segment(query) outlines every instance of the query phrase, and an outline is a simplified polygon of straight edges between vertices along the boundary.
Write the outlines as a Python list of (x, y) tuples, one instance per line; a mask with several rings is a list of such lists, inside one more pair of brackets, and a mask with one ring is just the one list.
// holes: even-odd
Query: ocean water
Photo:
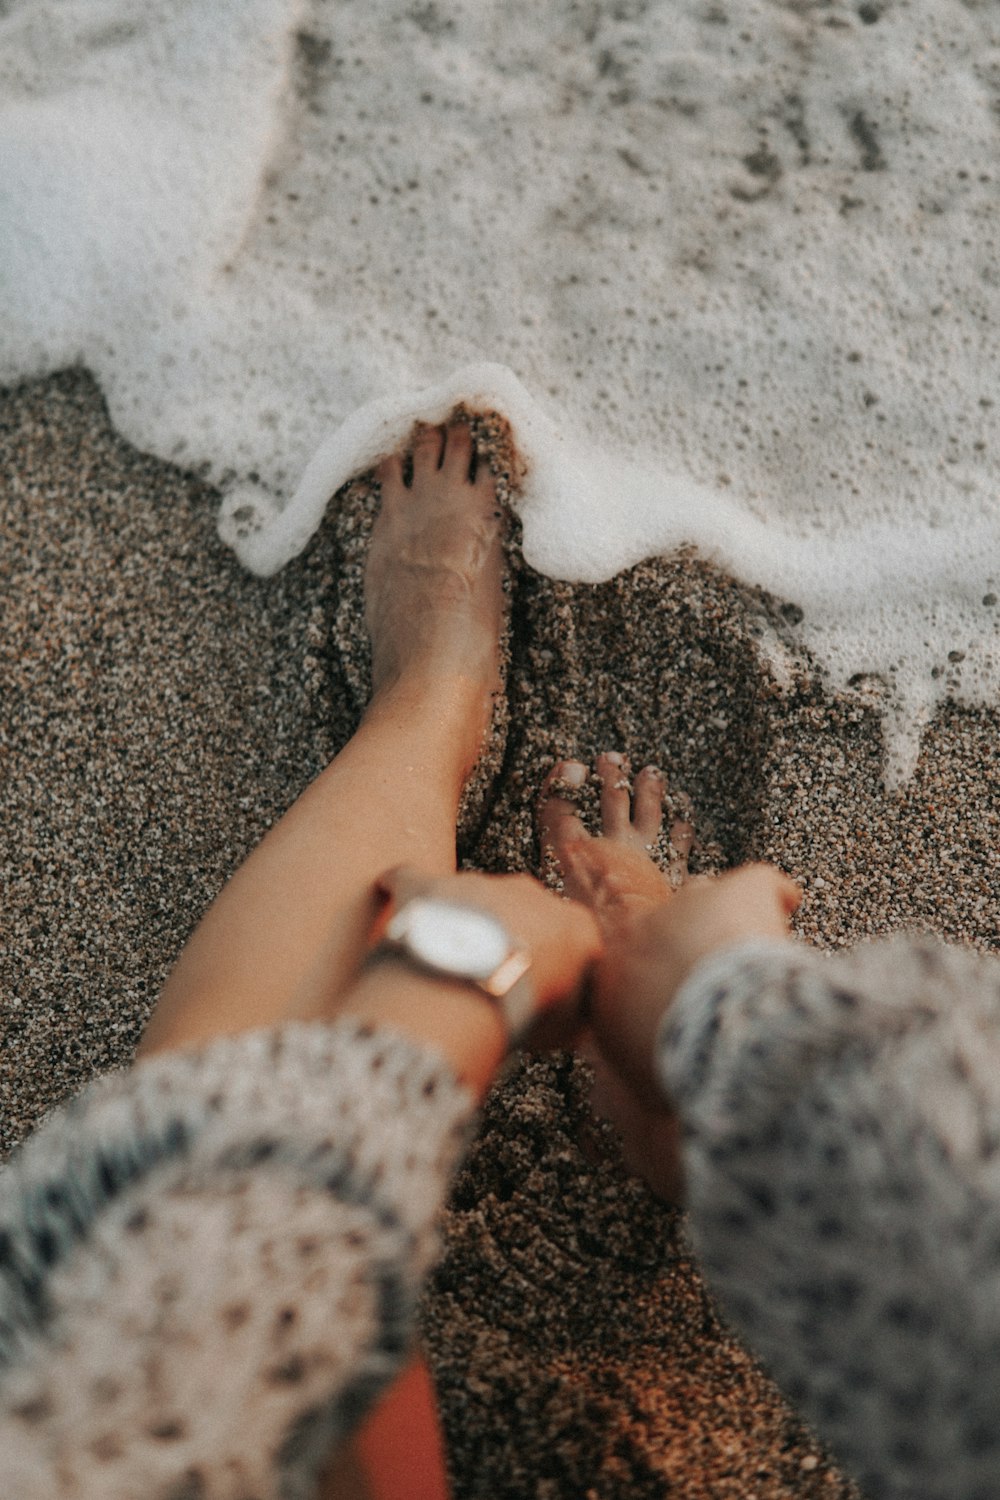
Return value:
[(141, 9), (123, 0), (0, 0), (0, 381), (84, 362), (100, 380), (119, 430), (140, 447), (207, 471), (225, 493), (219, 528), (249, 568), (272, 573), (307, 543), (336, 487), (404, 439), (414, 419), (439, 420), (459, 400), (508, 415), (528, 469), (521, 504), (527, 558), (552, 576), (593, 580), (684, 543), (794, 605), (795, 633), (839, 687), (862, 675), (881, 684), (890, 783), (912, 770), (922, 726), (942, 695), (993, 703), (1000, 694), (1000, 13), (996, 0), (258, 0), (165, 0)]

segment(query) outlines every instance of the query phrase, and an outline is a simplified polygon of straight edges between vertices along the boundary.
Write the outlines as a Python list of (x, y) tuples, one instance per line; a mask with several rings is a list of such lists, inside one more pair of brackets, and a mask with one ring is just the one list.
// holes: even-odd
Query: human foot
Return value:
[(386, 459), (376, 473), (381, 485), (381, 504), (372, 534), (365, 572), (365, 618), (372, 644), (372, 686), (375, 699), (408, 685), (424, 697), (458, 707), (461, 721), (458, 727), (468, 768), (475, 760), (490, 719), (493, 697), (501, 691), (500, 656), (504, 610), (502, 524), (493, 478), (485, 464), (476, 465), (473, 438), (467, 423), (453, 423), (447, 427), (422, 429), (414, 445), (410, 477), (401, 454)]
[[(594, 837), (586, 831), (574, 802), (565, 793), (577, 792), (586, 785), (588, 770), (580, 761), (562, 761), (551, 770), (543, 786), (539, 814), (544, 858), (555, 865), (567, 895), (587, 905), (594, 913), (609, 951), (629, 945), (633, 931), (630, 924), (669, 899), (673, 890), (687, 877), (687, 859), (693, 842), (692, 824), (679, 818), (672, 822), (666, 873), (651, 858), (652, 848), (663, 845), (663, 808), (664, 778), (656, 767), (647, 766), (636, 776), (634, 794), (630, 791), (628, 763), (621, 754), (610, 752), (597, 757), (594, 767), (600, 782), (602, 836)], [(679, 1202), (683, 1188), (677, 1118), (659, 1101), (640, 1096), (602, 1051), (599, 1037), (590, 1031), (578, 1049), (592, 1069), (591, 1104), (596, 1115), (612, 1123), (618, 1135), (622, 1162), (667, 1202)], [(595, 1138), (586, 1132), (579, 1141), (587, 1159), (598, 1166), (603, 1153)]]
[(566, 894), (591, 908), (606, 933), (615, 930), (649, 906), (664, 902), (687, 875), (687, 860), (694, 840), (691, 823), (676, 818), (671, 826), (667, 872), (663, 871), (651, 858), (651, 850), (662, 840), (664, 779), (659, 769), (648, 765), (636, 776), (634, 796), (630, 789), (628, 764), (618, 752), (607, 752), (596, 759), (595, 770), (600, 780), (601, 836), (593, 837), (585, 828), (574, 803), (564, 792), (584, 787), (588, 773), (581, 761), (558, 762), (544, 782), (539, 813), (543, 854), (561, 876)]

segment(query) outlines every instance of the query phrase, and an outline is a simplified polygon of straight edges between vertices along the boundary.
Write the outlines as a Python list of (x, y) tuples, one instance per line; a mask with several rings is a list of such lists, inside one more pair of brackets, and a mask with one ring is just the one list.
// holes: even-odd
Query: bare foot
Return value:
[[(677, 818), (670, 829), (670, 865), (666, 874), (654, 863), (650, 851), (662, 836), (664, 779), (659, 769), (648, 765), (636, 776), (634, 794), (630, 791), (628, 762), (618, 752), (606, 752), (595, 760), (595, 770), (600, 779), (602, 836), (594, 837), (586, 831), (575, 805), (562, 791), (585, 786), (588, 773), (581, 761), (558, 762), (545, 780), (539, 812), (544, 856), (555, 863), (563, 879), (565, 894), (591, 907), (607, 941), (628, 941), (628, 923), (654, 905), (664, 903), (687, 875), (687, 861), (693, 842), (693, 825)], [(592, 1067), (591, 1105), (597, 1115), (609, 1120), (617, 1130), (623, 1163), (665, 1201), (678, 1204), (683, 1195), (679, 1124), (666, 1104), (653, 1106), (640, 1098), (602, 1054), (592, 1033), (587, 1033), (578, 1049)], [(580, 1140), (585, 1155), (596, 1166), (601, 1160), (600, 1152), (586, 1137)]]
[(373, 530), (365, 574), (366, 622), (372, 642), (372, 677), (376, 699), (406, 683), (434, 703), (441, 700), (460, 707), (460, 728), (468, 767), (475, 761), (491, 716), (492, 696), (500, 690), (499, 655), (504, 606), (503, 580), (502, 515), (497, 505), (493, 478), (485, 464), (475, 465), (473, 440), (467, 423), (455, 423), (445, 428), (424, 428), (415, 441), (409, 483), (401, 454), (384, 460), (377, 473), (381, 486), (381, 505)]
[(585, 828), (575, 805), (562, 790), (583, 787), (589, 774), (581, 761), (558, 762), (544, 782), (539, 816), (544, 854), (556, 864), (567, 895), (591, 907), (604, 931), (616, 928), (648, 906), (668, 900), (672, 890), (687, 877), (687, 859), (693, 842), (693, 828), (689, 822), (675, 819), (670, 832), (671, 861), (666, 875), (654, 862), (650, 852), (662, 834), (664, 779), (659, 769), (648, 765), (636, 777), (634, 795), (630, 789), (628, 764), (618, 752), (607, 752), (596, 758), (595, 770), (601, 781), (601, 837), (592, 837)]

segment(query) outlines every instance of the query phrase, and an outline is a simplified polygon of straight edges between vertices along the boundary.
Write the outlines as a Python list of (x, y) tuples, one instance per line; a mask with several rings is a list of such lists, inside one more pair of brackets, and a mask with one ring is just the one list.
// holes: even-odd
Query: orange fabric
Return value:
[(354, 1457), (362, 1472), (370, 1500), (449, 1500), (443, 1445), (432, 1381), (424, 1358), (415, 1358), (380, 1400), (356, 1434), (351, 1445)]

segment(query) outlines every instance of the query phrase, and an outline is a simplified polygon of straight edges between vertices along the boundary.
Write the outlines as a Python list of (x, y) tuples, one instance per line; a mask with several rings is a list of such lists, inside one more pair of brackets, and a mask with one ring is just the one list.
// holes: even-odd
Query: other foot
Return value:
[[(654, 863), (649, 850), (662, 837), (664, 777), (655, 767), (646, 767), (636, 776), (634, 792), (630, 791), (628, 766), (624, 757), (612, 751), (596, 758), (595, 769), (601, 783), (601, 837), (590, 836), (566, 791), (584, 787), (589, 772), (580, 761), (557, 763), (544, 782), (540, 812), (543, 851), (562, 874), (566, 894), (588, 905), (595, 914), (607, 942), (629, 941), (629, 922), (651, 908), (669, 900), (672, 890), (686, 878), (688, 857), (693, 841), (693, 827), (685, 820), (675, 819), (670, 831), (670, 864), (666, 874)], [(666, 1202), (679, 1202), (683, 1185), (677, 1120), (665, 1106), (652, 1104), (640, 1097), (602, 1053), (594, 1034), (586, 1035), (579, 1051), (592, 1067), (591, 1104), (596, 1114), (611, 1122), (617, 1131), (624, 1165), (639, 1176)], [(601, 1151), (586, 1133), (580, 1143), (585, 1155), (595, 1166), (601, 1162)]]
[(693, 827), (681, 818), (674, 821), (670, 831), (670, 865), (666, 874), (654, 863), (650, 851), (662, 835), (664, 779), (659, 769), (648, 765), (636, 776), (634, 794), (630, 788), (628, 764), (618, 752), (606, 752), (595, 760), (595, 770), (601, 782), (601, 837), (589, 835), (565, 790), (583, 787), (588, 777), (587, 767), (576, 761), (560, 762), (551, 770), (543, 786), (539, 817), (543, 851), (562, 877), (566, 894), (591, 908), (607, 934), (652, 905), (668, 900), (673, 889), (686, 878), (688, 857), (693, 843)]

